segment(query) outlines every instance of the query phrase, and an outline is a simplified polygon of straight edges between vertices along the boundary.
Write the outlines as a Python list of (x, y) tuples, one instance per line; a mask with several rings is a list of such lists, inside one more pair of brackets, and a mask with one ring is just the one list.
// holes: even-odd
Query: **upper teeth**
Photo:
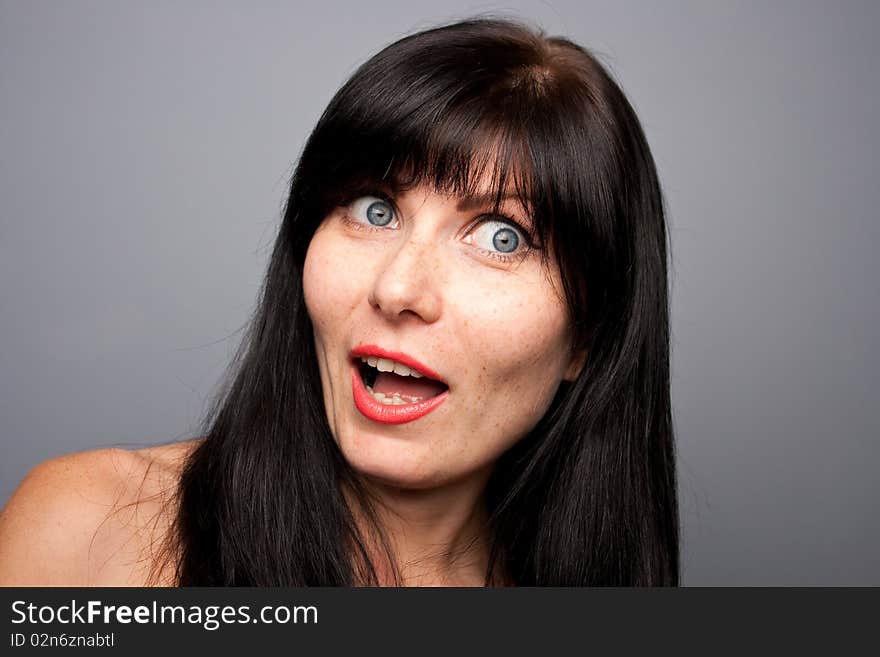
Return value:
[(401, 376), (411, 376), (415, 378), (421, 378), (423, 375), (416, 370), (390, 359), (373, 357), (361, 357), (361, 361), (366, 363), (373, 367), (377, 368), (381, 372), (393, 372)]

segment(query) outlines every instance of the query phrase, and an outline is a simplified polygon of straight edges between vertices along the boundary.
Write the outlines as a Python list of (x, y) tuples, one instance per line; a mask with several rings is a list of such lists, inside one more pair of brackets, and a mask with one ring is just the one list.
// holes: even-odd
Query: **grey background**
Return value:
[(31, 466), (51, 456), (110, 445), (137, 447), (191, 437), (255, 303), (294, 160), (325, 104), (354, 67), (383, 45), (418, 28), (488, 10), (519, 16), (592, 48), (616, 76), (642, 119), (665, 188), (673, 250), (673, 398), (679, 450), (684, 585), (880, 585), (880, 515), (876, 514), (878, 449), (878, 237), (878, 44), (880, 4), (871, 2), (587, 2), (576, 0), (492, 4), (472, 2), (13, 2), (1, 0), (0, 16), (0, 503), (5, 501)]

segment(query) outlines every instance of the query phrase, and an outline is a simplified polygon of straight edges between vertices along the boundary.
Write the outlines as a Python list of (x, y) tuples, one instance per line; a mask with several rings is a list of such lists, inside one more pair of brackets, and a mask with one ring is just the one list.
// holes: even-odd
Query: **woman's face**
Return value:
[[(392, 485), (408, 488), (429, 488), (488, 474), (497, 458), (533, 428), (548, 408), (562, 379), (574, 380), (584, 360), (569, 352), (571, 334), (556, 264), (543, 267), (539, 251), (529, 248), (530, 218), (515, 199), (506, 199), (499, 215), (491, 215), (491, 202), (439, 194), (426, 187), (417, 187), (391, 200), (367, 195), (329, 213), (314, 235), (306, 256), (303, 281), (306, 304), (313, 326), (326, 412), (330, 428), (345, 458), (356, 471)], [(414, 366), (420, 379), (400, 364)]]

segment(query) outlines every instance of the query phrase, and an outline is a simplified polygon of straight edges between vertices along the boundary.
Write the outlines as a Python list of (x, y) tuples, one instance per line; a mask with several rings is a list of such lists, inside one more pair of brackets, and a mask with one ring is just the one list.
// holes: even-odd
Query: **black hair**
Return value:
[(670, 402), (667, 237), (660, 185), (646, 139), (629, 101), (595, 57), (579, 45), (509, 20), (475, 19), (423, 31), (394, 42), (363, 64), (334, 96), (305, 145), (292, 179), (289, 196), (256, 311), (228, 384), (205, 424), (206, 438), (186, 461), (178, 492), (179, 508), (169, 546), (180, 585), (304, 586), (378, 584), (381, 580), (367, 548), (373, 540), (353, 518), (361, 510), (377, 526), (367, 493), (337, 447), (326, 418), (311, 322), (304, 301), (302, 274), (308, 243), (325, 215), (363, 190), (380, 185), (398, 190), (420, 183), (453, 193), (470, 194), (487, 173), (498, 198), (512, 188), (532, 215), (539, 240), (558, 263), (576, 348), (588, 351), (578, 379), (561, 385), (549, 409), (532, 431), (499, 458), (485, 492), (492, 541), (486, 582), (534, 586), (677, 585), (679, 538), (673, 431)]

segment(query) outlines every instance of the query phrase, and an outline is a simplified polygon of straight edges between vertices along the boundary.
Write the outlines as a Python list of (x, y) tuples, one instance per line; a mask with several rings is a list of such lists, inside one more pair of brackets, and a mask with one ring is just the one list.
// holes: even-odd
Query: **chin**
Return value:
[(340, 440), (340, 449), (346, 461), (353, 470), (363, 477), (394, 488), (417, 490), (422, 490), (440, 487), (454, 478), (431, 462), (436, 459), (436, 451), (412, 444), (407, 445), (400, 439), (373, 436)]

